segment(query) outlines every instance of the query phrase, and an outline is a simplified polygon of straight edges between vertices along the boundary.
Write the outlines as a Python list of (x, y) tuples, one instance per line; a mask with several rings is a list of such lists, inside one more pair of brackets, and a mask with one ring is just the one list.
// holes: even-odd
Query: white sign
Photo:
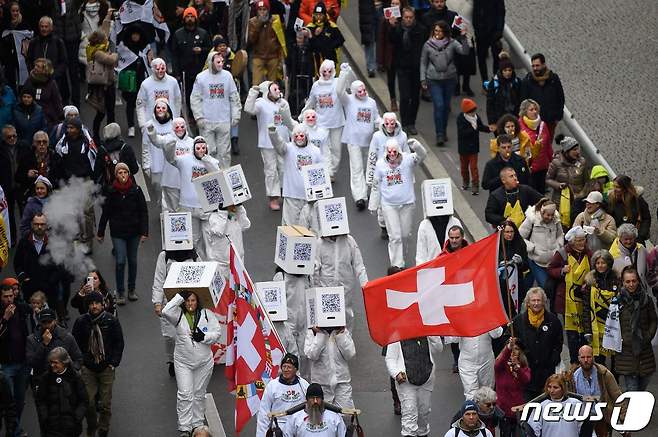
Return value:
[(425, 217), (453, 215), (454, 211), (451, 178), (443, 178), (441, 179), (432, 179), (423, 181), (421, 187), (421, 193), (423, 204), (424, 213)]
[(333, 192), (328, 167), (322, 163), (317, 164), (306, 165), (301, 168), (302, 175), (304, 183), (305, 195), (307, 201), (313, 201), (333, 197)]
[(401, 18), (401, 14), (400, 7), (398, 6), (392, 6), (394, 7), (383, 8), (384, 18), (388, 19), (393, 18)]
[(189, 250), (193, 249), (193, 239), (192, 218), (190, 212), (168, 212), (166, 211), (161, 214), (161, 228), (162, 246), (163, 250)]
[(221, 171), (220, 178), (220, 186), (224, 199), (223, 206), (237, 205), (251, 199), (251, 193), (244, 173), (240, 164), (237, 164)]
[(201, 205), (201, 209), (205, 212), (209, 212), (214, 211), (224, 204), (224, 198), (221, 186), (221, 171), (219, 172), (213, 172), (194, 178), (192, 182), (197, 193), (198, 199)]
[(285, 285), (285, 281), (270, 281), (268, 282), (257, 282), (255, 285), (256, 290), (260, 298), (260, 300), (271, 321), (285, 321), (288, 319), (287, 310), (287, 297)]

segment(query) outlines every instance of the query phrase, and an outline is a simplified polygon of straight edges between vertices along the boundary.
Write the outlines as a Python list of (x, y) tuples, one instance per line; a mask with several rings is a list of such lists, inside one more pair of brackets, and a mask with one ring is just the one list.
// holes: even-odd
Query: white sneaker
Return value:
[(133, 127), (129, 127), (128, 130), (128, 137), (132, 138), (135, 137), (135, 128)]

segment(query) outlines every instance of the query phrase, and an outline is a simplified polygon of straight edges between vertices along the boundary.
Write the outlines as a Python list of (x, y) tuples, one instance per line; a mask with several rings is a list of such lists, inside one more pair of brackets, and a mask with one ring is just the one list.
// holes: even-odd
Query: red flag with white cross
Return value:
[(477, 336), (509, 322), (503, 306), (497, 273), (499, 238), (499, 232), (494, 234), (453, 253), (443, 254), (432, 260), (396, 274), (377, 279), (366, 284), (363, 292), (370, 335), (375, 342), (382, 346), (401, 340), (425, 336)]

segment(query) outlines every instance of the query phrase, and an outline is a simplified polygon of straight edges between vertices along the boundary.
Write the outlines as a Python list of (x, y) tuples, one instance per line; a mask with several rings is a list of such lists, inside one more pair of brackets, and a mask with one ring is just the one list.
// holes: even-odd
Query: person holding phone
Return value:
[(105, 311), (117, 317), (116, 301), (115, 297), (109, 289), (105, 280), (99, 270), (95, 269), (90, 271), (83, 281), (78, 292), (71, 300), (71, 305), (73, 308), (77, 308), (80, 314), (85, 314), (88, 310), (85, 299), (90, 293), (95, 291), (100, 293), (103, 297), (103, 306)]

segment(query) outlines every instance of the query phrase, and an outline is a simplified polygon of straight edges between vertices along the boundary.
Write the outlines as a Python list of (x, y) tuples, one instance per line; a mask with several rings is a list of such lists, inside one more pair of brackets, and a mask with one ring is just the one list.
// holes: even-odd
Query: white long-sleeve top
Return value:
[[(407, 373), (400, 341), (388, 344), (385, 359), (386, 366), (389, 374), (393, 379), (401, 372)], [(434, 358), (432, 354), (443, 351), (443, 344), (440, 337), (429, 336), (428, 339), (430, 360), (434, 365)], [(433, 370), (429, 379), (433, 379), (434, 375), (434, 371)]]
[(308, 142), (313, 145), (319, 148), (324, 155), (327, 150), (326, 150), (329, 146), (329, 132), (326, 128), (320, 127), (317, 124), (313, 126), (309, 126), (308, 124), (304, 123), (307, 130)]
[(342, 133), (341, 141), (346, 144), (357, 145), (361, 147), (369, 147), (373, 134), (380, 122), (380, 116), (376, 101), (369, 96), (362, 100), (353, 94), (349, 95), (345, 93), (340, 97), (345, 113), (345, 124)]
[(346, 327), (340, 334), (337, 330), (333, 330), (330, 334), (320, 329), (316, 335), (311, 329), (307, 330), (304, 346), (304, 354), (310, 360), (311, 380), (316, 383), (334, 388), (340, 383), (347, 383), (351, 382), (351, 376), (348, 363), (356, 354), (355, 344), (349, 331)]
[(486, 333), (473, 337), (458, 337), (460, 350), (459, 361), (459, 366), (467, 365), (480, 366), (489, 362), (494, 362), (494, 356), (492, 346), (492, 340), (500, 337), (503, 333), (503, 327), (498, 327)]
[(159, 136), (164, 136), (172, 132), (172, 121), (170, 120), (165, 123), (160, 123), (153, 115), (146, 124), (148, 125), (152, 125), (157, 136), (154, 136), (152, 140), (145, 129), (142, 134), (142, 168), (145, 170), (150, 170), (151, 173), (163, 173), (165, 166), (165, 160), (162, 148), (155, 144), (154, 140), (157, 141)]
[(402, 153), (402, 159), (398, 166), (393, 167), (384, 159), (380, 159), (377, 163), (375, 169), (373, 182), (378, 188), (377, 193), (381, 198), (381, 204), (393, 206), (411, 204), (415, 202), (414, 181), (414, 173), (415, 167), (423, 161), (427, 153), (425, 149), (420, 143), (416, 142), (413, 153)]
[[(267, 413), (274, 412), (285, 411), (302, 403), (305, 402), (305, 396), (309, 383), (301, 377), (297, 376), (296, 381), (292, 384), (282, 382), (281, 377), (271, 380), (266, 386), (261, 399), (257, 419), (257, 424), (256, 437), (265, 437), (270, 421)], [(286, 423), (289, 419), (288, 415), (276, 418), (280, 428), (284, 429)]]
[[(151, 142), (156, 148), (163, 149), (165, 144), (172, 141), (175, 141), (175, 150), (176, 156), (180, 156), (192, 154), (193, 150), (193, 139), (186, 133), (182, 139), (172, 133), (164, 135), (157, 135)], [(161, 184), (163, 187), (176, 188), (180, 189), (180, 173), (177, 168), (165, 160), (162, 175)]]
[(346, 80), (345, 75), (342, 71), (340, 78), (333, 78), (329, 80), (319, 79), (313, 83), (305, 107), (299, 112), (302, 114), (308, 109), (314, 109), (317, 114), (317, 125), (328, 129), (332, 128), (341, 127), (345, 124), (345, 119), (342, 102), (339, 98), (339, 94), (344, 93), (346, 85)]
[(287, 420), (286, 425), (282, 430), (285, 437), (343, 437), (346, 433), (346, 427), (342, 416), (332, 411), (325, 409), (322, 416), (322, 421), (323, 427), (313, 427), (308, 420), (308, 415), (305, 410), (300, 411), (294, 414)]
[(273, 124), (277, 127), (277, 132), (284, 141), (289, 141), (291, 132), (295, 124), (292, 119), (288, 102), (282, 98), (275, 102), (266, 97), (258, 97), (258, 92), (254, 89), (250, 89), (244, 106), (244, 111), (257, 116), (258, 134), (258, 148), (273, 149), (273, 147), (268, 132), (268, 127)]
[(155, 101), (159, 98), (166, 98), (172, 111), (173, 117), (179, 116), (182, 108), (182, 98), (180, 88), (176, 79), (166, 73), (162, 80), (157, 80), (153, 73), (150, 77), (143, 81), (138, 92), (136, 102), (136, 112), (138, 125), (141, 129), (152, 117), (152, 111), (155, 106)]
[(206, 69), (197, 75), (190, 97), (190, 107), (194, 116), (197, 121), (202, 120), (215, 123), (229, 123), (233, 126), (238, 125), (241, 115), (241, 106), (239, 96), (235, 82), (231, 74), (227, 70), (222, 70), (217, 73), (212, 73), (210, 69)]
[[(422, 264), (435, 258), (442, 252), (442, 245), (438, 239), (435, 231), (429, 219), (425, 218), (420, 222), (417, 233), (416, 258), (416, 265)], [(445, 242), (448, 238), (448, 232), (451, 227), (456, 226), (462, 227), (460, 220), (453, 216), (451, 216), (448, 222), (443, 240)]]
[(384, 126), (382, 125), (372, 136), (369, 147), (366, 169), (366, 183), (371, 186), (374, 175), (374, 171), (377, 160), (382, 159), (385, 154), (385, 143), (390, 139), (395, 139), (400, 147), (400, 152), (407, 153), (411, 152), (407, 143), (408, 138), (406, 133), (401, 128), (401, 127), (398, 121), (396, 128), (392, 136), (387, 135), (384, 131)]
[(227, 210), (220, 210), (213, 212), (209, 215), (208, 222), (209, 226), (205, 226), (203, 232), (207, 233), (206, 242), (211, 242), (206, 248), (206, 256), (209, 261), (215, 261), (226, 268), (229, 264), (230, 243), (227, 235), (233, 243), (240, 257), (244, 260), (243, 231), (248, 230), (251, 224), (244, 206), (238, 205), (235, 212), (230, 212)]
[(313, 145), (309, 144), (303, 147), (299, 147), (293, 142), (284, 143), (276, 131), (269, 131), (270, 138), (275, 150), (284, 160), (283, 193), (284, 197), (300, 199), (306, 199), (303, 178), (301, 171), (303, 166), (321, 163), (323, 162), (323, 157), (320, 149)]

